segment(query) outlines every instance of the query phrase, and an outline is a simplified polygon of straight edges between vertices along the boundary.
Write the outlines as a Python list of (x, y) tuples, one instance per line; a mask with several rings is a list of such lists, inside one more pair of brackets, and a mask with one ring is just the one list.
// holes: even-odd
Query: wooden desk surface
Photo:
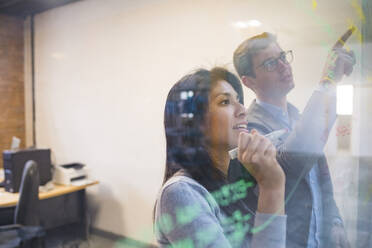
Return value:
[[(80, 186), (64, 185), (53, 184), (55, 188), (47, 192), (39, 192), (39, 198), (40, 200), (58, 196), (70, 193), (84, 189), (88, 187), (99, 183), (98, 181), (94, 181), (94, 182), (84, 185)], [(19, 197), (19, 193), (13, 193), (7, 192), (6, 193), (5, 188), (0, 188), (0, 207), (9, 207), (14, 206), (17, 204)]]

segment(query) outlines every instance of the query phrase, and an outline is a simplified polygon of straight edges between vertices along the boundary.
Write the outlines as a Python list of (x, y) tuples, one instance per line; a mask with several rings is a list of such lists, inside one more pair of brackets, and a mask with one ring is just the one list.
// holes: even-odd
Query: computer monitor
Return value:
[(52, 179), (51, 166), (51, 149), (24, 149), (22, 150), (5, 150), (3, 153), (4, 170), (5, 178), (4, 185), (6, 191), (14, 193), (19, 191), (23, 170), (25, 165), (28, 160), (32, 160), (36, 162), (38, 166), (40, 177), (40, 186), (45, 184)]

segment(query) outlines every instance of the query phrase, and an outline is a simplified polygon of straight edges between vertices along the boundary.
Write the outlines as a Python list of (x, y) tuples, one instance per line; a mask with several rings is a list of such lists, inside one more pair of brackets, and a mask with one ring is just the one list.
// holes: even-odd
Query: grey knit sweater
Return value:
[(244, 220), (251, 217), (247, 216), (243, 216), (238, 213), (231, 217), (227, 217), (220, 208), (211, 193), (207, 191), (204, 187), (194, 180), (185, 176), (173, 176), (160, 190), (157, 200), (155, 212), (155, 223), (154, 227), (156, 239), (160, 247), (180, 247), (184, 248), (215, 247), (227, 248), (231, 247), (270, 248), (280, 248), (285, 247), (286, 221), (287, 216), (256, 213), (254, 217), (254, 227), (249, 227)]

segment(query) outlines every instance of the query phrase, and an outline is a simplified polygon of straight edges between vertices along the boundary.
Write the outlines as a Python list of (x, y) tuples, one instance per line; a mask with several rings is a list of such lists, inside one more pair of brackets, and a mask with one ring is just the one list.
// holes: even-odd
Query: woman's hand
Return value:
[(269, 139), (266, 138), (255, 130), (252, 130), (251, 133), (241, 132), (239, 136), (238, 147), (238, 159), (256, 180), (260, 187), (261, 188), (271, 189), (275, 189), (279, 186), (283, 185), (285, 181), (285, 176), (283, 171), (276, 159), (276, 150), (274, 146)]
[(239, 134), (238, 149), (238, 159), (256, 180), (259, 186), (258, 212), (262, 213), (279, 214), (284, 214), (284, 204), (285, 182), (285, 175), (282, 169), (276, 159), (276, 149), (270, 140), (259, 134), (255, 129), (250, 133), (246, 132), (242, 132)]

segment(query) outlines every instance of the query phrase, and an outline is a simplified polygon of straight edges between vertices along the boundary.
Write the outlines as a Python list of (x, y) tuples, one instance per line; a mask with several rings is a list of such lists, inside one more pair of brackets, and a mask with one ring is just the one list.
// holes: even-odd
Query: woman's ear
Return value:
[(204, 120), (200, 123), (199, 127), (200, 133), (201, 131), (203, 138), (204, 136), (203, 143), (205, 146), (209, 137), (209, 133), (210, 129), (209, 122), (210, 118), (208, 112), (208, 110), (205, 114), (204, 118), (203, 118)]
[(205, 115), (203, 119), (205, 119), (200, 123), (199, 127), (200, 131), (205, 135), (206, 133), (209, 129), (209, 118), (208, 113), (205, 113)]

